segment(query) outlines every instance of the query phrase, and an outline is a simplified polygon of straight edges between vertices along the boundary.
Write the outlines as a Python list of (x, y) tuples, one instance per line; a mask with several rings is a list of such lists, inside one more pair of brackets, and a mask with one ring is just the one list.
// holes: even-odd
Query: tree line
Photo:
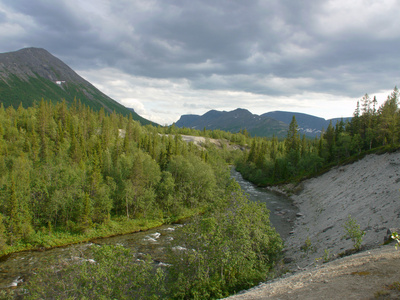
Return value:
[(304, 134), (301, 138), (298, 129), (298, 125), (294, 116), (288, 130), (285, 140), (279, 140), (275, 137), (271, 139), (261, 138), (252, 138), (250, 150), (236, 161), (236, 167), (245, 178), (260, 185), (274, 184), (291, 180), (316, 173), (340, 162), (367, 151), (372, 151), (378, 148), (398, 148), (400, 136), (399, 90), (395, 87), (393, 91), (379, 108), (376, 97), (371, 98), (366, 94), (358, 102), (352, 119), (346, 122), (342, 120), (334, 124), (330, 123), (320, 136), (313, 139), (306, 138)]

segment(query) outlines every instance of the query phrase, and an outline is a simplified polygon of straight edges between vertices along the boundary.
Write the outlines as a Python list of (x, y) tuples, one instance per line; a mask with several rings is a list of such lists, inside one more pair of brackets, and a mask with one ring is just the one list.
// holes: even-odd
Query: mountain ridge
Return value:
[(224, 111), (210, 110), (201, 116), (193, 115), (183, 115), (174, 125), (178, 127), (188, 127), (201, 130), (204, 128), (211, 130), (218, 129), (235, 133), (245, 129), (253, 136), (266, 136), (271, 137), (274, 135), (280, 137), (284, 137), (286, 134), (288, 126), (282, 122), (271, 118), (267, 118), (252, 114), (250, 111), (242, 108), (231, 111)]
[[(276, 136), (281, 138), (286, 136), (288, 127), (294, 115), (299, 127), (299, 133), (310, 137), (314, 137), (320, 135), (323, 129), (328, 128), (330, 121), (334, 126), (342, 118), (326, 119), (303, 113), (280, 111), (267, 112), (261, 115), (252, 114), (249, 110), (239, 108), (232, 111), (223, 111), (211, 110), (200, 116), (194, 114), (182, 115), (179, 120), (174, 125), (178, 127), (188, 127), (198, 129), (206, 128), (212, 130), (219, 129), (229, 131), (234, 133), (239, 131), (245, 129), (253, 136), (264, 136), (269, 137)], [(344, 121), (351, 118), (343, 118)]]

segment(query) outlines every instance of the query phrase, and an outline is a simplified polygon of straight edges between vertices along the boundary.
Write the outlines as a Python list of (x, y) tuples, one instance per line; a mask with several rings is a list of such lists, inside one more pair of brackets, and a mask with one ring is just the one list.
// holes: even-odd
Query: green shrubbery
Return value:
[(232, 182), (227, 188), (225, 196), (216, 202), (215, 209), (195, 218), (177, 232), (177, 235), (167, 250), (167, 259), (168, 267), (156, 267), (149, 256), (145, 261), (137, 260), (132, 252), (121, 247), (107, 246), (92, 246), (92, 253), (94, 261), (81, 258), (53, 263), (30, 280), (27, 289), (32, 299), (57, 297), (61, 299), (82, 298), (87, 297), (99, 299), (217, 299), (249, 287), (265, 279), (279, 257), (282, 249), (282, 242), (279, 236), (270, 225), (266, 206), (248, 201), (236, 183)]
[(29, 281), (27, 299), (73, 299), (160, 299), (164, 296), (163, 287), (163, 278), (165, 275), (161, 269), (155, 269), (151, 260), (137, 261), (131, 251), (120, 246), (110, 246), (106, 245), (101, 247), (93, 246), (91, 250), (93, 258), (89, 259), (83, 257), (78, 253), (72, 254), (70, 260), (54, 261), (46, 268), (41, 270)]
[(360, 229), (360, 225), (349, 215), (347, 220), (343, 227), (344, 227), (346, 234), (345, 232), (344, 238), (350, 238), (353, 242), (355, 251), (356, 250), (357, 251), (361, 249), (362, 240), (365, 233), (364, 231)]
[[(220, 298), (249, 287), (265, 279), (268, 273), (274, 265), (280, 255), (282, 248), (282, 242), (279, 236), (271, 226), (268, 217), (269, 213), (264, 205), (251, 202), (245, 198), (236, 183), (232, 183), (228, 189), (228, 193), (224, 201), (218, 203), (219, 208), (204, 216), (195, 218), (191, 223), (184, 227), (174, 242), (170, 251), (171, 266), (169, 270), (172, 297), (178, 299), (211, 299)], [(173, 250), (182, 247), (187, 250)]]

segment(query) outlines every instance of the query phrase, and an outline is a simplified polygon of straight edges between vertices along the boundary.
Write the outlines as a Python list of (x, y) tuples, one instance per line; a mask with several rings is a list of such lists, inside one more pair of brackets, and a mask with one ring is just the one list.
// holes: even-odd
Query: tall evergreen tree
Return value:
[(294, 115), (288, 129), (287, 137), (285, 141), (286, 151), (288, 152), (293, 151), (297, 152), (299, 151), (300, 143), (300, 136), (298, 130), (298, 124)]
[(332, 161), (334, 157), (335, 139), (335, 131), (331, 121), (329, 124), (327, 129), (323, 136), (326, 141), (327, 141), (326, 145), (328, 153), (328, 160), (331, 161)]
[(399, 139), (398, 136), (400, 119), (399, 121), (399, 110), (398, 106), (399, 98), (399, 91), (396, 86), (391, 94), (379, 109), (380, 116), (379, 119), (379, 126), (381, 134), (381, 138), (383, 142), (388, 141), (392, 144), (398, 143)]
[(298, 130), (298, 124), (294, 115), (292, 118), (291, 124), (290, 122), (289, 127), (286, 140), (285, 139), (285, 144), (287, 156), (290, 162), (295, 166), (296, 166), (300, 158), (300, 136)]

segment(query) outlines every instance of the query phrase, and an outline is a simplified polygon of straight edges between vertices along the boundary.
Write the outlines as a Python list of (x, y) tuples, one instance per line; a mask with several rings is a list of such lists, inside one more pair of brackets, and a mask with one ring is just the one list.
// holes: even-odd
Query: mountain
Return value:
[[(229, 112), (212, 110), (201, 116), (197, 115), (182, 115), (180, 119), (174, 124), (178, 127), (187, 127), (201, 130), (204, 128), (212, 130), (218, 129), (233, 132), (238, 132), (242, 129), (246, 129), (252, 136), (260, 136), (271, 137), (274, 135), (278, 137), (286, 137), (288, 127), (294, 115), (299, 127), (299, 133), (310, 137), (314, 137), (321, 134), (322, 129), (326, 129), (331, 121), (334, 126), (340, 118), (328, 120), (310, 115), (301, 113), (277, 111), (267, 113), (260, 115), (256, 115), (244, 109), (237, 109)], [(351, 118), (344, 118), (345, 121)]]
[(252, 136), (264, 136), (271, 137), (274, 135), (278, 137), (285, 137), (289, 125), (277, 120), (267, 117), (255, 115), (245, 109), (239, 109), (241, 108), (229, 112), (212, 110), (201, 116), (195, 115), (183, 115), (174, 125), (178, 127), (188, 127), (201, 130), (204, 128), (211, 130), (218, 129), (235, 133), (245, 128)]
[(115, 111), (124, 115), (132, 114), (133, 119), (141, 122), (141, 124), (150, 124), (151, 122), (141, 117), (133, 111), (125, 107), (101, 92), (90, 83), (81, 77), (67, 65), (44, 49), (38, 48), (25, 48), (18, 51), (5, 53), (0, 53), (0, 100), (6, 108), (11, 105), (17, 108), (21, 102), (24, 107), (31, 106), (35, 100), (39, 101), (42, 99), (57, 102), (65, 99), (67, 103), (72, 104), (75, 98), (94, 110), (97, 111), (103, 108), (108, 113)]
[[(329, 119), (327, 120), (322, 118), (307, 114), (302, 113), (279, 111), (274, 111), (270, 112), (260, 115), (262, 116), (272, 118), (283, 122), (289, 125), (292, 120), (293, 116), (295, 116), (297, 122), (299, 127), (300, 134), (305, 134), (306, 136), (310, 136), (314, 137), (321, 134), (322, 129), (327, 129), (331, 121), (333, 126), (342, 119), (340, 118)], [(343, 121), (349, 120), (352, 118), (343, 118)]]

